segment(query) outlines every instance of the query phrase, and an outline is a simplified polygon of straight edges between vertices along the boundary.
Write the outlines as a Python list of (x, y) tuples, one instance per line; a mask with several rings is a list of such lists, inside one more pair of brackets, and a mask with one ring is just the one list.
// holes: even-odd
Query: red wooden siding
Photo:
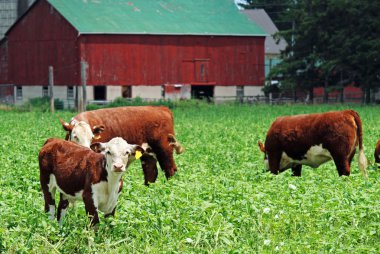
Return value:
[(80, 75), (79, 70), (79, 60), (77, 44), (77, 31), (58, 13), (45, 1), (38, 1), (34, 7), (8, 32), (9, 64), (9, 79), (11, 83), (23, 85), (47, 85), (48, 81), (48, 68), (51, 64), (54, 68), (55, 85), (63, 85), (78, 84)]
[(264, 37), (192, 36), (126, 35), (119, 36), (115, 35), (87, 35), (81, 39), (81, 58), (86, 60), (89, 65), (89, 76), (88, 84), (95, 85), (160, 85), (168, 83), (182, 83), (228, 85), (263, 85), (264, 77)]
[(8, 43), (6, 40), (2, 40), (4, 41), (0, 41), (0, 84), (8, 84)]
[(80, 84), (80, 61), (85, 60), (89, 64), (87, 85), (161, 85), (165, 84), (234, 85), (264, 85), (264, 37), (212, 36), (160, 35), (89, 35), (83, 34), (78, 37), (78, 32), (58, 13), (45, 1), (38, 1), (26, 14), (8, 33), (8, 73), (9, 83), (20, 85), (48, 85), (48, 67), (53, 65), (55, 85), (73, 85)]

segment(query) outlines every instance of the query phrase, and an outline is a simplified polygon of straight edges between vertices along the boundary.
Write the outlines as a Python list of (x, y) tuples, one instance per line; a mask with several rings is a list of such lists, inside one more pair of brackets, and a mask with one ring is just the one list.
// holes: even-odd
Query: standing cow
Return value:
[(333, 159), (337, 168), (339, 176), (346, 175), (350, 175), (350, 165), (355, 153), (357, 144), (359, 147), (359, 155), (358, 157), (359, 167), (366, 177), (366, 172), (367, 160), (364, 154), (362, 140), (362, 123), (358, 113), (352, 110), (339, 111), (315, 114), (309, 114), (279, 117), (274, 121), (267, 134), (265, 142), (265, 146), (259, 141), (260, 150), (265, 153), (265, 162), (266, 166), (273, 174), (277, 174), (291, 167), (294, 176), (301, 176), (302, 165), (307, 165), (316, 168), (320, 165), (332, 159)]
[(67, 132), (66, 139), (73, 141), (87, 147), (89, 147), (93, 140), (104, 142), (118, 136), (126, 140), (130, 143), (137, 144), (147, 148), (147, 152), (142, 156), (141, 161), (146, 185), (155, 182), (158, 174), (157, 165), (157, 160), (161, 168), (165, 173), (166, 178), (173, 176), (177, 170), (173, 157), (173, 148), (179, 154), (184, 151), (183, 147), (175, 139), (173, 114), (167, 107), (157, 106), (133, 106), (127, 107), (108, 108), (84, 112), (77, 115), (68, 123), (61, 120), (61, 124)]
[(375, 160), (376, 163), (380, 163), (380, 139), (379, 139), (376, 145), (374, 154)]
[(56, 207), (55, 204), (55, 193), (57, 189), (60, 194), (60, 199), (57, 212), (57, 218), (60, 224), (61, 224), (69, 203), (78, 200), (83, 200), (85, 207), (86, 213), (90, 216), (92, 225), (99, 223), (98, 210), (104, 212), (106, 216), (114, 215), (117, 202), (122, 186), (122, 176), (131, 162), (135, 160), (136, 151), (144, 152), (142, 148), (136, 145), (131, 145), (121, 138), (117, 137), (112, 139), (107, 143), (95, 143), (90, 146), (100, 154), (95, 152), (90, 149), (69, 141), (52, 138), (46, 141), (39, 154), (40, 178), (41, 187), (44, 195), (45, 205), (45, 212), (50, 212), (50, 218), (54, 220)]

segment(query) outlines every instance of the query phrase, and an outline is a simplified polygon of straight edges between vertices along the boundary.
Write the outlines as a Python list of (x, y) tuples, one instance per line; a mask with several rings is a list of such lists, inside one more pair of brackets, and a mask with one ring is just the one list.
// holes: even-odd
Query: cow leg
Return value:
[(354, 149), (350, 155), (348, 159), (348, 162), (350, 166), (351, 164), (351, 163), (356, 152), (356, 149)]
[(280, 169), (281, 153), (277, 152), (278, 153), (268, 154), (269, 168), (272, 174), (276, 174), (277, 175), (279, 173)]
[(50, 214), (49, 218), (52, 220), (54, 220), (55, 216), (55, 198), (54, 200), (55, 192), (56, 188), (49, 188), (48, 184), (49, 182), (49, 176), (48, 176), (45, 174), (41, 174), (40, 179), (41, 186), (44, 197), (45, 205), (44, 204), (44, 209), (45, 213), (49, 213)]
[(301, 175), (302, 165), (300, 164), (298, 165), (297, 165), (293, 167), (292, 168), (292, 176), (296, 176), (300, 177)]
[(57, 219), (60, 225), (62, 225), (63, 221), (64, 218), (68, 208), (69, 204), (68, 200), (66, 199), (65, 198), (61, 192), (60, 196), (60, 200), (58, 206), (57, 215)]
[(144, 176), (144, 184), (148, 186), (150, 184), (148, 183), (153, 183), (156, 181), (158, 174), (157, 164), (157, 160), (152, 156), (147, 154), (144, 154), (141, 158), (141, 162), (143, 170)]
[(89, 217), (91, 222), (91, 226), (93, 226), (99, 223), (99, 219), (97, 209), (94, 204), (94, 202), (91, 191), (85, 190), (83, 193), (83, 199), (85, 206), (86, 213)]
[(161, 168), (164, 172), (167, 179), (174, 175), (177, 170), (176, 164), (175, 164), (173, 156), (173, 147), (171, 147), (168, 141), (169, 140), (164, 139), (160, 144), (158, 147), (154, 146), (152, 146), (154, 152), (156, 153), (159, 164)]
[(339, 176), (345, 175), (348, 176), (350, 175), (350, 170), (349, 159), (344, 156), (333, 156), (335, 164), (337, 168)]

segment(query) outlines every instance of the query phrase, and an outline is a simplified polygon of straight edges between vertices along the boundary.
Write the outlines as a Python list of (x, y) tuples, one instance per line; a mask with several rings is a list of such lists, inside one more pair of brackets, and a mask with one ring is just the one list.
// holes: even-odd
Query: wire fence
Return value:
[[(350, 104), (361, 104), (365, 101), (365, 94), (362, 92), (345, 92), (343, 93), (336, 92), (329, 94), (327, 102), (325, 102), (324, 97), (320, 95), (311, 96), (305, 93), (281, 93), (264, 95), (246, 96), (216, 96), (207, 98), (207, 102), (217, 104), (233, 102), (233, 103), (248, 104), (268, 104), (272, 105), (291, 104), (324, 104), (322, 103), (333, 104), (343, 103)], [(12, 85), (0, 84), (0, 104), (11, 105), (15, 104), (19, 101), (16, 86)], [(58, 109), (76, 109), (75, 98), (56, 98), (55, 104)], [(375, 104), (380, 104), (380, 92), (375, 91), (371, 93), (370, 103)], [(86, 104), (93, 104), (103, 106), (111, 102), (111, 100), (88, 100)], [(153, 99), (146, 99), (146, 101), (150, 101)], [(145, 101), (143, 97), (140, 98)]]

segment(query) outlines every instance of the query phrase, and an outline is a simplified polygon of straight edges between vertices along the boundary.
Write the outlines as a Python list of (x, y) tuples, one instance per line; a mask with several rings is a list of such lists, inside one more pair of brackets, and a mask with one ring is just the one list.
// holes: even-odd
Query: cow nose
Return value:
[(114, 163), (113, 167), (114, 165), (114, 170), (117, 172), (121, 172), (123, 170), (123, 166), (124, 166), (122, 163), (118, 162), (116, 163)]

